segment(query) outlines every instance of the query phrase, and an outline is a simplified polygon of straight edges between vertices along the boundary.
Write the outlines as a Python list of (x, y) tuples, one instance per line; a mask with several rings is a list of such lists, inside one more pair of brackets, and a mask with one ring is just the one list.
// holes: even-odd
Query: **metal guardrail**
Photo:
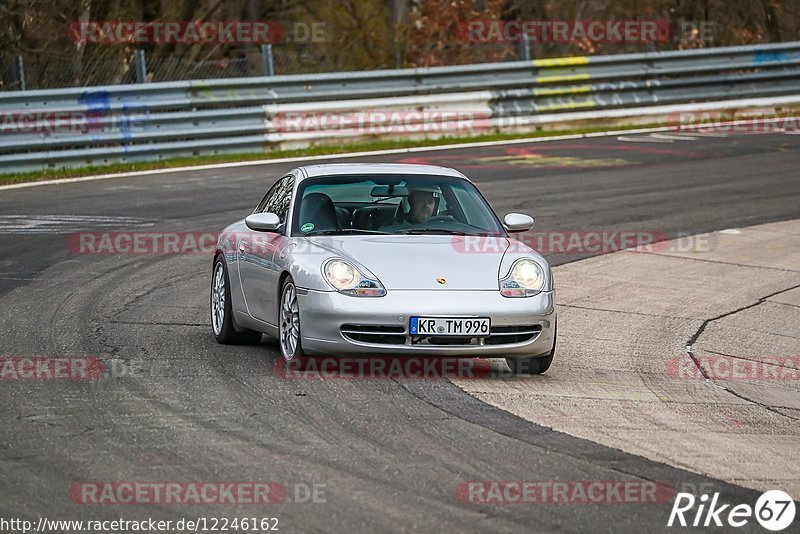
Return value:
[(320, 141), (475, 134), (507, 130), (575, 117), (585, 120), (611, 113), (636, 115), (657, 106), (707, 103), (737, 99), (800, 96), (800, 42), (778, 44), (654, 53), (548, 59), (447, 67), (196, 81), (0, 93), (0, 172), (23, 172), (50, 168), (160, 159), (184, 155), (253, 152)]

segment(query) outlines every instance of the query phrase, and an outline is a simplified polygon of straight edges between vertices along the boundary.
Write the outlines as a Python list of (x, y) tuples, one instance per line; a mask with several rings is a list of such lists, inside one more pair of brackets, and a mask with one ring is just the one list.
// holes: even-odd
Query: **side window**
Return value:
[(284, 222), (288, 213), (291, 201), (293, 185), (293, 181), (292, 177), (287, 177), (282, 180), (281, 186), (270, 205), (271, 209), (269, 211), (278, 215), (281, 221)]
[(254, 213), (274, 213), (279, 216), (280, 220), (284, 222), (290, 205), (293, 182), (292, 176), (287, 176), (276, 182), (259, 204)]
[(262, 213), (269, 212), (267, 207), (271, 200), (277, 193), (280, 189), (282, 182), (285, 178), (276, 182), (270, 189), (260, 202), (254, 211), (254, 213)]

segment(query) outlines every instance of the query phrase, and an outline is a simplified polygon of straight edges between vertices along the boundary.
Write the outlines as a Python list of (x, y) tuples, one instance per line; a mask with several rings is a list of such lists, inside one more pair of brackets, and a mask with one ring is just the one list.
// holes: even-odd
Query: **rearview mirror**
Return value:
[(277, 214), (271, 213), (255, 213), (257, 214), (252, 214), (245, 219), (246, 226), (251, 229), (257, 231), (276, 231), (281, 222)]
[(527, 231), (533, 228), (534, 224), (534, 218), (528, 215), (517, 213), (509, 213), (504, 217), (503, 224), (506, 230), (510, 232), (520, 232)]
[(408, 188), (404, 186), (384, 185), (377, 185), (372, 188), (371, 193), (371, 197), (407, 197), (409, 194)]

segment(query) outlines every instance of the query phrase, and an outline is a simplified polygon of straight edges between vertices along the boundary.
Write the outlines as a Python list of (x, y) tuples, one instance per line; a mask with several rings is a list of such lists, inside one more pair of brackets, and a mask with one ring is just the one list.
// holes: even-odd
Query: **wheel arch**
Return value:
[(291, 277), (291, 273), (287, 270), (284, 269), (281, 273), (278, 280), (277, 288), (276, 309), (276, 317), (279, 317), (280, 311), (282, 292), (283, 286), (287, 278)]

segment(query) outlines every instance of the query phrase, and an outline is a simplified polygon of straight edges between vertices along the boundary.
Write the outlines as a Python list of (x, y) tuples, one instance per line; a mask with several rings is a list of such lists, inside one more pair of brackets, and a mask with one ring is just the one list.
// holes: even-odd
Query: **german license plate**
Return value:
[(490, 335), (491, 325), (491, 320), (487, 317), (410, 317), (409, 329), (410, 335), (443, 336), (456, 336), (485, 337)]

